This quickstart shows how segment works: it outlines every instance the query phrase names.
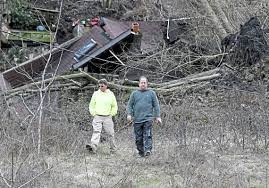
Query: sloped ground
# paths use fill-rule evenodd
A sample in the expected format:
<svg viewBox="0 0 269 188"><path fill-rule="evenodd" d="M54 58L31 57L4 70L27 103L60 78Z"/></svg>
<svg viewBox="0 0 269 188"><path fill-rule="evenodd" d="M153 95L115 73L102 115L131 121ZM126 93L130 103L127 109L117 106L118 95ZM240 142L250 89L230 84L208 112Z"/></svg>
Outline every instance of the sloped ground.
<svg viewBox="0 0 269 188"><path fill-rule="evenodd" d="M161 95L163 126L154 128L154 154L148 158L137 158L133 139L132 128L124 129L117 134L117 142L119 147L118 154L110 155L106 144L102 142L98 155L90 155L84 148L85 144L90 138L91 133L90 120L87 109L90 93L85 100L77 101L78 96L69 96L64 99L60 97L59 101L68 101L67 105L62 104L53 106L48 99L44 112L46 113L42 131L42 153L39 157L36 153L37 121L30 122L32 117L21 117L19 121L14 113L10 115L2 108L1 124L0 131L0 174L11 182L12 166L17 171L14 185L19 186L41 173L41 175L31 181L26 187L146 187L268 187L268 94L264 86L255 85L255 90L242 91L221 85L214 90L215 85L213 81L206 91L202 89L195 92L190 90L183 90L166 97ZM170 59L162 55L156 57L158 65L163 66L168 64L166 59L161 62L158 60L165 58L180 65L195 59L197 54L198 58L204 54L197 53L190 59L189 53L184 54L181 47L173 52L183 56ZM124 124L126 116L124 112L127 97L121 94L116 94L120 104L119 116L115 119L116 123L120 128ZM198 34L197 48L199 52L201 46L209 46L216 41L210 34L201 29L202 40ZM205 68L202 60L192 66L180 69L185 75L197 67ZM3 178L0 178L0 187L6 187ZM70 5L70 9L76 14L78 10ZM38 106L38 101L31 110L35 112ZM14 152L15 164L10 161ZM208 43L200 42L208 38ZM244 84L249 85L247 81L241 80ZM33 103L25 99L28 105ZM77 5L81 6L82 0ZM87 6L83 7L87 11ZM50 167L54 168L46 171Z"/></svg>
<svg viewBox="0 0 269 188"><path fill-rule="evenodd" d="M187 148L178 148L177 144L167 140L163 137L159 135L154 137L154 151L153 155L147 158L139 158L135 152L131 132L131 127L129 129L117 135L120 140L118 138L119 149L116 154L110 155L107 144L101 144L98 154L94 155L90 154L86 151L83 151L78 154L62 154L45 158L46 163L53 166L49 176L54 178L44 183L42 187L142 187L220 187L266 187L267 180L268 176L267 171L269 161L266 154L247 154L221 153L206 149L198 148L191 146Z"/></svg>
<svg viewBox="0 0 269 188"><path fill-rule="evenodd" d="M118 147L117 154L109 155L109 148L106 142L101 143L99 151L96 155L89 154L85 147L91 136L91 123L87 110L88 98L61 103L61 109L45 107L46 117L43 128L42 154L38 156L36 152L35 139L37 132L35 122L27 128L20 127L11 116L5 124L1 119L0 150L0 169L2 176L7 178L11 177L11 170L12 152L14 156L14 172L17 172L14 185L19 186L28 181L33 180L25 187L143 187L252 187L265 187L268 182L268 128L267 122L268 116L268 98L263 94L231 90L211 91L206 94L191 94L179 96L175 95L166 99L160 96L163 122L162 126L154 125L154 148L153 155L148 158L138 158L135 149L132 126L123 129L126 117L124 111L126 102L123 95L118 99L119 105L119 115L115 118L116 126L116 139ZM7 186L1 178L0 187ZM26 119L25 125L29 124Z"/></svg>
<svg viewBox="0 0 269 188"><path fill-rule="evenodd" d="M159 186L164 187L169 184L167 175L159 168L164 164L154 164L157 158L160 154L159 151L155 152L155 156L146 159L137 157L134 147L133 140L131 133L131 128L117 135L117 142L119 147L117 153L113 155L109 154L108 144L102 143L97 154L89 154L87 150L82 150L79 155L76 154L70 157L63 156L63 158L56 156L58 159L57 166L53 172L56 177L60 174L59 178L66 180L63 182L59 181L58 186L63 187L73 186L82 187L121 187L136 185L149 187ZM50 157L48 160L49 163L54 164L54 158ZM156 149L161 147L157 145Z"/></svg>

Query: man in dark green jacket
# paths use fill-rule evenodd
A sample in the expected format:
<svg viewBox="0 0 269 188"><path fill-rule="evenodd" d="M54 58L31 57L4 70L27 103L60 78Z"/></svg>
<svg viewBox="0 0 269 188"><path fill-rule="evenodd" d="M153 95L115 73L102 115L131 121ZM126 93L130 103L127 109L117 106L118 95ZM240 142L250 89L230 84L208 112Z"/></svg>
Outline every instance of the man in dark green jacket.
<svg viewBox="0 0 269 188"><path fill-rule="evenodd" d="M156 93L152 90L148 90L148 81L146 77L142 76L139 80L139 89L132 92L129 99L127 109L127 119L129 122L133 121L133 125L134 129L136 145L140 156L148 156L151 154L152 146L152 123L155 118L157 122L161 123L159 102Z"/></svg>

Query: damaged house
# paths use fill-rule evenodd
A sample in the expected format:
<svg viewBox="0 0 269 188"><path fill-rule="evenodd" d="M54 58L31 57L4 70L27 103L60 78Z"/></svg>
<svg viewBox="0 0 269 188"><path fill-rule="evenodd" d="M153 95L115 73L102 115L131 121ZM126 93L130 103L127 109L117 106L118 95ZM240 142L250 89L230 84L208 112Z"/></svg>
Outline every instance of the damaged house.
<svg viewBox="0 0 269 188"><path fill-rule="evenodd" d="M111 20L104 18L102 25L98 24L93 26L90 31L84 34L83 36L74 38L60 45L55 47L51 50L25 62L2 73L1 78L2 76L1 86L2 90L5 89L17 87L28 83L40 77L40 76L45 68L46 78L54 75L60 75L70 71L71 70L79 68L87 67L87 63L94 58L100 57L105 52L126 39L131 36L131 29L128 25L120 23L115 22ZM90 49L82 51L84 47L90 44L90 41L93 45ZM81 57L77 58L78 54Z"/></svg>
<svg viewBox="0 0 269 188"><path fill-rule="evenodd" d="M99 73L103 71L98 66L94 66L93 61L96 64L102 64L106 63L105 67L108 69L113 70L118 66L124 66L124 63L118 58L116 54L122 51L123 42L125 47L134 48L146 52L155 48L153 46L156 42L156 40L162 41L162 35L161 22L155 23L149 23L141 22L134 24L130 22L119 22L103 17L93 24L92 24L91 28L80 37L76 37L55 47L51 50L1 73L0 78L0 85L1 90L6 90L24 85L30 83L34 80L39 80L45 69L45 77L49 78L53 76L62 75L68 72L82 68L87 72L95 72ZM110 56L114 57L118 63L111 63L105 60ZM140 29L143 31L143 35L138 34Z"/></svg>

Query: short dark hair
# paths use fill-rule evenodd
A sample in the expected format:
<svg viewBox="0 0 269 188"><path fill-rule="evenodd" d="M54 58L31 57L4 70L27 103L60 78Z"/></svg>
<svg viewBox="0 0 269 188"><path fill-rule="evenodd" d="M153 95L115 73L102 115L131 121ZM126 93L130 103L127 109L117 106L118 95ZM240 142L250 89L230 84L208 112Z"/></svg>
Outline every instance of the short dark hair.
<svg viewBox="0 0 269 188"><path fill-rule="evenodd" d="M108 85L108 83L106 79L100 79L98 82L98 84L101 84Z"/></svg>

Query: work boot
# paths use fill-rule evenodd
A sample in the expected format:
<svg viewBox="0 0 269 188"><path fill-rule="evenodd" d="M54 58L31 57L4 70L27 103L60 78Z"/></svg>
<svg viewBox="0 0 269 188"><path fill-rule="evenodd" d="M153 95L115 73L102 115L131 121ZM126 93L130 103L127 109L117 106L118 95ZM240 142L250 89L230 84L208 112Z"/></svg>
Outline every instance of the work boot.
<svg viewBox="0 0 269 188"><path fill-rule="evenodd" d="M89 144L88 145L87 143L86 148L90 153L96 154L96 149L97 151L96 147L93 146Z"/></svg>
<svg viewBox="0 0 269 188"><path fill-rule="evenodd" d="M110 154L113 155L117 154L117 151L115 149L111 149L113 150L110 150Z"/></svg>
<svg viewBox="0 0 269 188"><path fill-rule="evenodd" d="M150 150L149 152L148 150L145 154L145 157L149 157L151 154Z"/></svg>
<svg viewBox="0 0 269 188"><path fill-rule="evenodd" d="M138 153L139 157L144 157L144 152L140 152L140 150Z"/></svg>

